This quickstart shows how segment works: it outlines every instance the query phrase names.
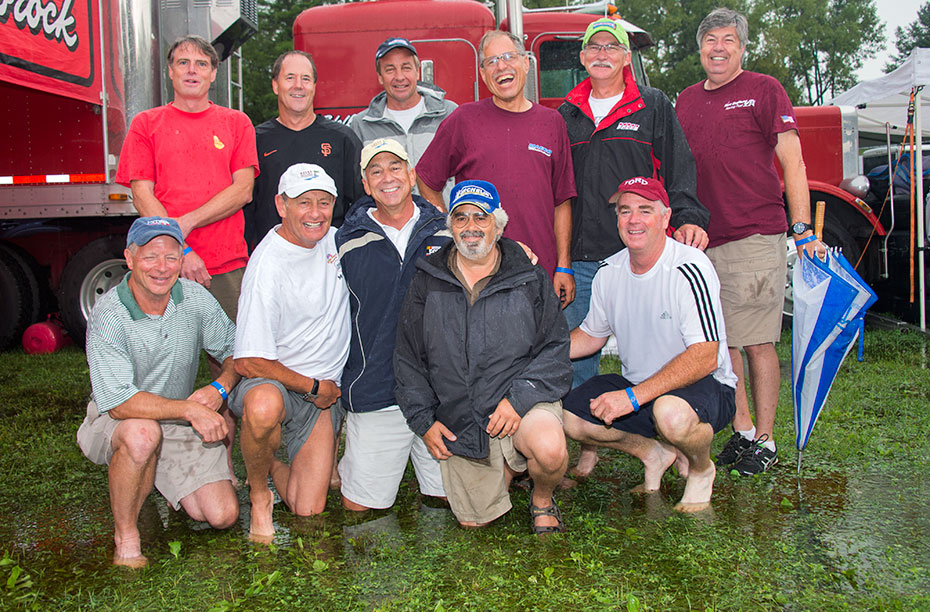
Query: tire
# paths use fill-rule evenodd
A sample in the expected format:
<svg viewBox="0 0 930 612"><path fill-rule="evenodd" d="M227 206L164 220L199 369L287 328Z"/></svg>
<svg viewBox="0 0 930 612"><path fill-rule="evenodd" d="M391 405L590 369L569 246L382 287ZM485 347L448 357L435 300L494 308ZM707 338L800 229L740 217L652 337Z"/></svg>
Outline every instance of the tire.
<svg viewBox="0 0 930 612"><path fill-rule="evenodd" d="M27 275L20 263L4 250L0 250L0 308L0 350L7 350L21 340L23 332L33 322L29 319L33 316L35 309L33 302L33 292Z"/></svg>
<svg viewBox="0 0 930 612"><path fill-rule="evenodd" d="M30 324L44 320L51 309L52 297L48 282L48 273L43 270L29 253L17 245L7 242L0 242L0 251L4 252L17 262L26 276L26 281L30 291L32 305L28 318Z"/></svg>
<svg viewBox="0 0 930 612"><path fill-rule="evenodd" d="M127 270L125 259L123 255L126 240L124 235L110 235L90 242L75 254L64 268L59 286L59 304L62 321L72 338L80 345L84 344L87 319L97 299L121 281Z"/></svg>

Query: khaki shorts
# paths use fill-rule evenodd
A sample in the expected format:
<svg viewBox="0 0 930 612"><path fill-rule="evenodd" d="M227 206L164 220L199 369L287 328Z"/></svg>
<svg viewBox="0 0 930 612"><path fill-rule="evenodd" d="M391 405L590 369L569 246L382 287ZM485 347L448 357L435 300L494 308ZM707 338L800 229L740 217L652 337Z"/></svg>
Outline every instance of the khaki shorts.
<svg viewBox="0 0 930 612"><path fill-rule="evenodd" d="M786 233L774 235L755 235L708 249L706 254L715 267L721 286L721 299L729 348L779 342L781 335L781 328L787 270Z"/></svg>
<svg viewBox="0 0 930 612"><path fill-rule="evenodd" d="M512 436L502 438L490 438L489 455L486 459L474 459L458 456L440 461L443 485L452 511L459 522L487 523L503 515L512 508L507 485L505 464L517 473L527 469L527 459L515 449ZM531 410L543 410L556 416L562 424L562 411L561 402L536 404Z"/></svg>
<svg viewBox="0 0 930 612"><path fill-rule="evenodd" d="M245 267L225 273L212 275L209 291L218 302L231 320L235 324L238 310L238 301L241 289L241 285L244 274Z"/></svg>
<svg viewBox="0 0 930 612"><path fill-rule="evenodd" d="M160 422L162 440L156 463L155 486L176 511L180 508L180 500L210 483L230 479L225 447L221 441L206 445L190 425L171 422ZM77 433L77 442L85 456L97 465L108 465L113 455L112 438L116 429L123 421L98 412L96 403L92 400L87 407L86 416Z"/></svg>

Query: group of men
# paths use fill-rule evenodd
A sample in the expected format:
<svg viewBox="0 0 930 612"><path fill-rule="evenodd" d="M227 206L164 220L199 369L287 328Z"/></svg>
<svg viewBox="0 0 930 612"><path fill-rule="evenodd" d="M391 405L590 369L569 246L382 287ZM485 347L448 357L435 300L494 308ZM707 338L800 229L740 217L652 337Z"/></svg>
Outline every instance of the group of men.
<svg viewBox="0 0 930 612"><path fill-rule="evenodd" d="M622 449L644 462L643 492L655 491L673 463L687 483L677 509L694 512L709 505L716 470L709 456L713 435L732 423L734 432L716 461L746 475L764 471L777 460L772 433L778 390L777 342L784 283L786 217L772 155L782 163L795 243L812 253L823 248L811 235L806 179L793 112L783 88L769 77L741 70L749 30L742 14L719 8L702 21L697 38L707 79L682 92L675 108L662 92L634 82L628 36L616 19L597 19L586 29L579 58L589 75L556 111L529 101L523 91L530 64L521 39L503 31L487 32L478 46L480 74L492 97L458 107L418 79L419 59L410 41L391 37L377 48L374 68L384 90L347 127L313 112L316 70L309 53L283 53L271 71L280 115L253 129L244 114L213 105L207 98L219 61L210 43L198 37L180 38L167 53L175 101L135 117L120 158L117 181L130 187L140 215L127 235L127 277L98 302L88 323L87 348L93 395L77 439L88 458L108 465L118 565L144 565L136 519L153 484L174 508L221 529L239 517L230 454L237 419L251 502L250 537L263 542L273 537L273 487L290 510L302 516L322 512L331 483L338 483L345 508L355 511L392 507L409 459L414 467L421 494L446 500L462 526L481 527L510 510L510 480L525 471L531 483L530 524L535 534L563 531L565 525L553 495L568 467L566 435L583 443L575 477L585 477L597 463L596 446ZM617 337L623 374L596 375L599 352L610 335ZM200 350L211 355L213 383L193 390ZM758 422L753 427L745 391L741 347L745 350ZM344 420L345 453L333 469ZM283 440L289 461L275 457Z"/></svg>

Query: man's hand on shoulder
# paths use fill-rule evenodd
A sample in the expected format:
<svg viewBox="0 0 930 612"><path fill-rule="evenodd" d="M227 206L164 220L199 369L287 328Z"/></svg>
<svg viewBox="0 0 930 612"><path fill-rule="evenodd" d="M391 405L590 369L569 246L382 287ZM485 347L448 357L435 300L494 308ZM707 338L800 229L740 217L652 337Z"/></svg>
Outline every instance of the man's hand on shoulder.
<svg viewBox="0 0 930 612"><path fill-rule="evenodd" d="M709 240L706 231L698 225L692 224L685 224L676 229L673 238L680 243L697 248L703 251L707 247Z"/></svg>
<svg viewBox="0 0 930 612"><path fill-rule="evenodd" d="M449 459L452 455L445 446L444 439L454 442L457 438L446 426L437 420L427 431L422 437L430 453L438 460Z"/></svg>
<svg viewBox="0 0 930 612"><path fill-rule="evenodd" d="M610 426L614 420L633 412L633 407L625 391L618 391L608 392L590 400L590 410L592 415L604 421L605 425Z"/></svg>
<svg viewBox="0 0 930 612"><path fill-rule="evenodd" d="M209 289L212 276L208 273L203 260L192 250L183 256L181 273L181 277L194 281Z"/></svg>
<svg viewBox="0 0 930 612"><path fill-rule="evenodd" d="M517 430L522 419L517 413L508 399L504 398L499 403L497 407L490 417L486 432L492 437L497 437L512 436Z"/></svg>
<svg viewBox="0 0 930 612"><path fill-rule="evenodd" d="M312 401L319 409L327 409L331 407L341 395L341 390L337 384L330 380L323 380L321 379L316 399Z"/></svg>
<svg viewBox="0 0 930 612"><path fill-rule="evenodd" d="M226 437L228 431L224 418L215 411L200 403L195 401L186 401L187 406L184 412L184 417L191 425L198 434L203 438L204 442L209 443L220 441Z"/></svg>

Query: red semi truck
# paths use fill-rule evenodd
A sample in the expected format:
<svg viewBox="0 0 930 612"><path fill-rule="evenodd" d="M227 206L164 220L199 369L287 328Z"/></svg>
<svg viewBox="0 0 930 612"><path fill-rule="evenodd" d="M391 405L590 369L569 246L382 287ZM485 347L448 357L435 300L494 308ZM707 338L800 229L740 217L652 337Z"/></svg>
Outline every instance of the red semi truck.
<svg viewBox="0 0 930 612"><path fill-rule="evenodd" d="M0 3L0 117L6 137L0 161L0 349L17 342L24 327L57 309L70 333L81 341L87 316L96 298L119 280L124 272L122 253L125 230L135 214L128 191L112 182L125 130L136 113L169 100L169 88L160 59L174 37L189 32L202 34L216 45L225 59L255 30L255 2L164 3L151 0L97 0L79 4L68 0L37 0L31 3ZM589 21L615 10L605 3L568 9L524 10L518 0L499 5L497 15L475 0L383 0L313 7L302 12L294 23L294 47L313 53L319 74L315 102L317 111L344 120L364 108L379 90L372 63L376 47L388 36L405 36L418 47L424 79L442 87L459 105L489 95L478 77L477 44L483 33L498 26L522 34L533 59L528 93L545 105L556 107L567 92L587 75L578 61L579 41ZM855 109L819 107L797 110L813 201L827 201L826 240L843 246L854 261L872 230L882 235L884 230L865 201L859 174ZM634 71L639 82L648 82L639 52L653 44L648 33L624 21L631 38ZM211 99L225 105L235 97L231 62L224 62ZM18 7L36 7L29 16Z"/></svg>
<svg viewBox="0 0 930 612"><path fill-rule="evenodd" d="M86 317L96 298L121 279L125 269L122 257L126 231L135 213L128 190L113 183L120 147L134 114L168 101L170 88L161 59L174 38L192 32L211 40L223 59L211 99L224 104L237 97L232 87L232 63L227 59L256 29L256 0L233 3L167 3L154 0L36 0L29 2L0 2L0 124L4 142L0 147L0 350L18 342L25 327L57 309L72 336L83 341Z"/></svg>

